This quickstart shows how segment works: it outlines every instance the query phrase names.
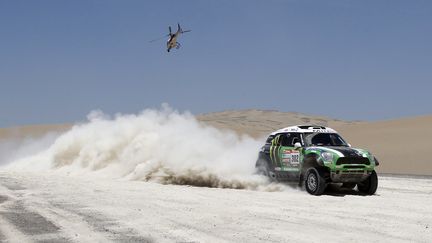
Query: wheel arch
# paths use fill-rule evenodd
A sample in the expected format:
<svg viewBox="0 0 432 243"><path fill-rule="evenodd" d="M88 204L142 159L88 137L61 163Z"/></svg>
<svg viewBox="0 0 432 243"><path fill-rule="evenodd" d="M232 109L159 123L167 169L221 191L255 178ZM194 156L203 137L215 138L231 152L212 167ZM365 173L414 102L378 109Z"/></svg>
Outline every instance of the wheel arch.
<svg viewBox="0 0 432 243"><path fill-rule="evenodd" d="M304 177L307 170L312 167L317 169L319 171L324 174L326 178L329 177L330 173L330 169L328 167L321 165L323 164L319 162L320 155L316 153L309 153L304 156L303 163L301 170L301 175L302 179Z"/></svg>
<svg viewBox="0 0 432 243"><path fill-rule="evenodd" d="M255 167L257 167L261 165L261 163L265 163L271 168L273 167L272 162L271 164L270 156L268 155L263 152L259 152L258 158L256 162Z"/></svg>

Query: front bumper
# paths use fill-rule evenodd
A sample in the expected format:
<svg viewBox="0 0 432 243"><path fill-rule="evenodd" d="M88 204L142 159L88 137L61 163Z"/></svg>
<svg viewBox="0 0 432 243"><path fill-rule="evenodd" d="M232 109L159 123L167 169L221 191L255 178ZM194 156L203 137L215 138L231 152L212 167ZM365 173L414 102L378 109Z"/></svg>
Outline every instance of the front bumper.
<svg viewBox="0 0 432 243"><path fill-rule="evenodd" d="M367 170L363 169L351 169L349 170L339 170L331 171L330 173L330 177L332 182L341 183L350 182L357 183L361 182L365 180L371 175L372 171Z"/></svg>

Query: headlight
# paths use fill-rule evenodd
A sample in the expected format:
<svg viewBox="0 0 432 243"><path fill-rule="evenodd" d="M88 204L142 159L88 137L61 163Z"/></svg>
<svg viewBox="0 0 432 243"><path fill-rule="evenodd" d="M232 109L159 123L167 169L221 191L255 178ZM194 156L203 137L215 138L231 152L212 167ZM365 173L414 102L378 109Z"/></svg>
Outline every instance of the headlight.
<svg viewBox="0 0 432 243"><path fill-rule="evenodd" d="M368 158L372 157L372 154L370 152L366 152L362 154L362 156Z"/></svg>
<svg viewBox="0 0 432 243"><path fill-rule="evenodd" d="M333 153L327 152L325 152L321 154L323 161L328 162L332 162L333 160Z"/></svg>

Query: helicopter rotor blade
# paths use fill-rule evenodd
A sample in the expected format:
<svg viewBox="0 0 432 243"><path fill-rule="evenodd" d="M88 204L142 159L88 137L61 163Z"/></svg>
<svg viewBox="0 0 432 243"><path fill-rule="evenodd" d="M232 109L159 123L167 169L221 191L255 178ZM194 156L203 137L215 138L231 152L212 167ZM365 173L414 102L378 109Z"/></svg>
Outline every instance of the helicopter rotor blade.
<svg viewBox="0 0 432 243"><path fill-rule="evenodd" d="M171 36L172 33L171 26L169 26L169 33Z"/></svg>
<svg viewBox="0 0 432 243"><path fill-rule="evenodd" d="M161 37L151 40L148 42L151 43L157 41L158 41L167 37L170 36L169 34L167 35L165 35Z"/></svg>
<svg viewBox="0 0 432 243"><path fill-rule="evenodd" d="M191 30L184 30L186 31L182 31L181 33L191 32Z"/></svg>

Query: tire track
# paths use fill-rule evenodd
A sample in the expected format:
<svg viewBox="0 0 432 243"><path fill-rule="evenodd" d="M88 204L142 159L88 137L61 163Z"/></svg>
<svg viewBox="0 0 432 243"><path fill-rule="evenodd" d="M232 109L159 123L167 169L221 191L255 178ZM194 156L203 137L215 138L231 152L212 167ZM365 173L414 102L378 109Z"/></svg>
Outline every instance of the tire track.
<svg viewBox="0 0 432 243"><path fill-rule="evenodd" d="M106 216L98 212L70 202L62 203L56 203L47 199L51 195L33 193L28 190L17 180L13 178L0 177L0 186L3 187L3 194L0 187L0 223L0 242L110 242L154 242L151 238L140 235L131 228L122 225L117 221ZM3 231L10 232L14 234L2 234Z"/></svg>
<svg viewBox="0 0 432 243"><path fill-rule="evenodd" d="M149 243L154 241L150 238L139 235L133 228L130 228L120 224L117 220L110 218L98 212L81 206L76 204L66 203L50 203L49 209L44 212L41 212L40 207L38 208L40 213L44 215L48 218L55 219L56 222L60 222L65 231L74 232L81 232L78 234L70 235L81 240L95 242L129 242L131 243L136 242Z"/></svg>
<svg viewBox="0 0 432 243"><path fill-rule="evenodd" d="M0 219L1 217L0 231L3 232L0 239L5 242L68 242L68 239L63 237L58 226L54 223L36 212L30 210L24 206L26 189L25 187L21 185L19 181L10 178L0 177L0 183L3 193L7 195L0 194Z"/></svg>

